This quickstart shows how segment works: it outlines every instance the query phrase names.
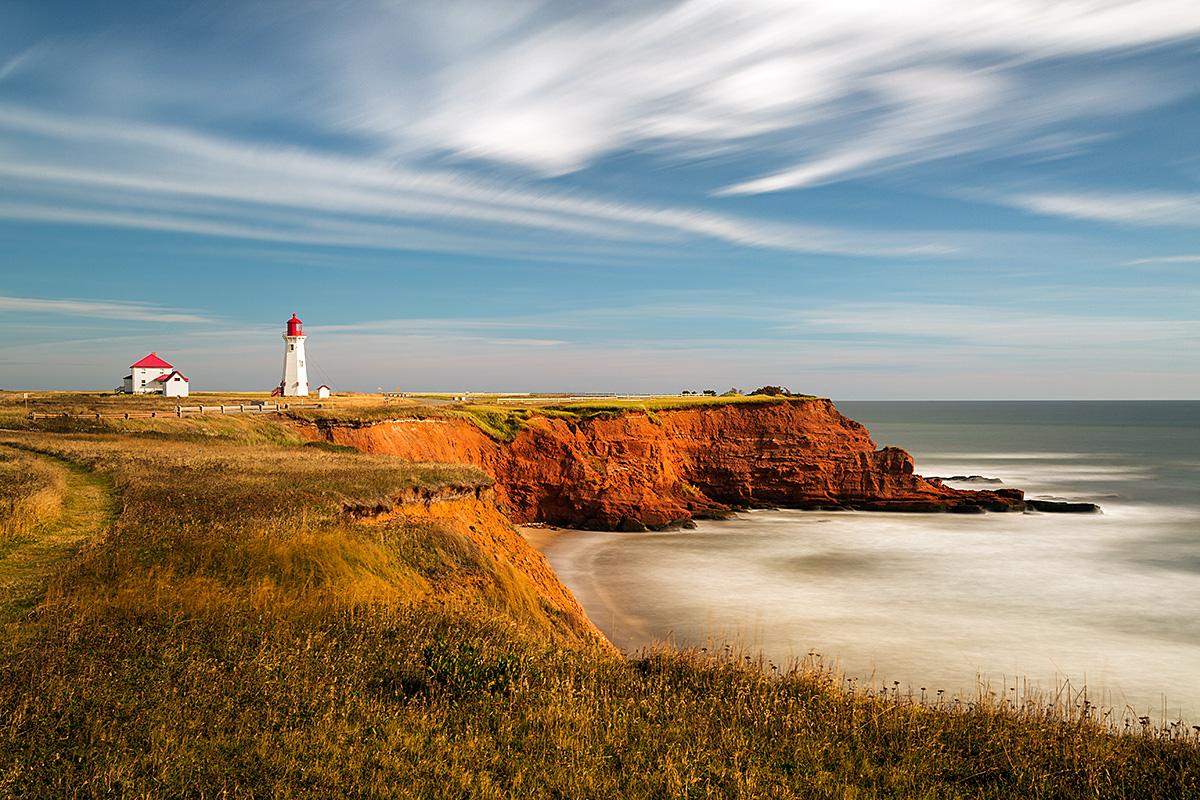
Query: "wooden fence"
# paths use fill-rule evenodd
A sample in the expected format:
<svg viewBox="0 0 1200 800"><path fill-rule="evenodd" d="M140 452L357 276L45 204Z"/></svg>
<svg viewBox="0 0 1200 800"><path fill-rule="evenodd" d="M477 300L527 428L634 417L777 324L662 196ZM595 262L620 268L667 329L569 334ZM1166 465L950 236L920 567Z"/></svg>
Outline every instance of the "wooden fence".
<svg viewBox="0 0 1200 800"><path fill-rule="evenodd" d="M292 409L322 408L322 403L250 403L248 404L203 406L177 406L173 409L134 411L115 413L92 412L88 413L48 413L32 412L28 415L31 420L48 419L93 419L98 420L107 418L124 419L145 419L161 417L181 417L199 414L234 414L275 413Z"/></svg>

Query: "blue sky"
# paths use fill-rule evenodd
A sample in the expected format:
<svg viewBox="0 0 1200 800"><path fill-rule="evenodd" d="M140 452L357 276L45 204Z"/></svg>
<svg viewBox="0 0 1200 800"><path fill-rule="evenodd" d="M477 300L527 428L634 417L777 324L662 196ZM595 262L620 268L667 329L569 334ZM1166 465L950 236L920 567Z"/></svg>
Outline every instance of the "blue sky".
<svg viewBox="0 0 1200 800"><path fill-rule="evenodd" d="M186 371L195 390L268 389L280 379L283 321L295 311L305 320L314 377L342 389L670 391L776 383L840 398L1197 398L1200 390L1200 10L1192 0L1053 3L1031 0L796 3L773 0L634 2L65 3L0 4L0 388L114 388L132 361L154 349Z"/></svg>

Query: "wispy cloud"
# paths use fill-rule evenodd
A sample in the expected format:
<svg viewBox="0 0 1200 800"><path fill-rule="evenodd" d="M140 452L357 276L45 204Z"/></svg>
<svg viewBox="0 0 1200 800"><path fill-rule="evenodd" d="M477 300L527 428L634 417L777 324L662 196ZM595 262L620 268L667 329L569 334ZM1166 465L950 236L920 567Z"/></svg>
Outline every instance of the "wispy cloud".
<svg viewBox="0 0 1200 800"><path fill-rule="evenodd" d="M817 342L826 354L821 363L853 365L913 357L918 351L930 358L977 358L988 354L1035 360L1046 354L1077 353L1083 359L1106 353L1131 353L1159 344L1168 352L1182 351L1200 341L1200 320L1113 313L1080 314L1051 309L1005 306L985 307L953 302L902 301L817 304L804 308L766 301L749 302L735 294L719 299L664 299L658 302L491 318L378 320L311 328L324 333L356 337L433 335L485 340L504 330L522 335L502 334L503 338L542 339L559 343L573 339L579 344L597 338L596 332L623 330L628 341L616 346L639 348L647 346L639 337L652 334L661 350L777 350ZM725 328L729 322L737 322L739 334L711 335L710 328ZM649 320L672 320L667 332L644 327Z"/></svg>
<svg viewBox="0 0 1200 800"><path fill-rule="evenodd" d="M1000 202L1035 213L1084 220L1143 226L1200 226L1200 194L1142 191L1129 192L1025 193L999 197Z"/></svg>
<svg viewBox="0 0 1200 800"><path fill-rule="evenodd" d="M403 318L380 320L367 320L350 323L325 325L310 325L309 330L315 333L338 335L349 334L416 334L435 333L441 335L470 333L509 331L516 329L561 327L565 324L546 317L534 318L445 318Z"/></svg>
<svg viewBox="0 0 1200 800"><path fill-rule="evenodd" d="M851 142L793 167L718 190L717 195L757 194L814 185L903 160L909 163L935 157L944 158L971 148L962 138L965 129L978 124L980 117L998 104L998 99L1012 93L1009 83L1001 75L942 68L917 68L896 71L864 80L860 87L879 96L881 105L886 106L885 116L871 132L852 138ZM960 142L947 141L957 135ZM978 139L977 131L969 139Z"/></svg>
<svg viewBox="0 0 1200 800"><path fill-rule="evenodd" d="M376 157L356 157L297 148L269 148L166 126L74 118L0 105L0 128L14 132L8 157L0 156L0 176L51 202L2 204L0 214L9 218L150 229L267 241L399 249L497 251L497 244L522 230L526 245L535 244L569 250L581 241L615 241L662 248L684 239L708 239L748 247L812 253L893 256L943 254L955 248L927 234L879 232L753 219L706 210L616 201L497 183L445 171L421 170ZM163 198L190 201L193 205L176 204L177 215L164 215ZM52 156L21 152L43 150L48 137L61 145ZM75 165L75 153L88 150L93 167Z"/></svg>
<svg viewBox="0 0 1200 800"><path fill-rule="evenodd" d="M48 52L49 48L44 44L35 44L6 59L0 61L0 82L14 75L19 71L35 63L38 58Z"/></svg>
<svg viewBox="0 0 1200 800"><path fill-rule="evenodd" d="M1124 263L1131 266L1142 265L1188 264L1193 263L1200 263L1200 254L1189 254L1187 255L1178 255L1151 257L1132 260Z"/></svg>
<svg viewBox="0 0 1200 800"><path fill-rule="evenodd" d="M354 45L329 63L338 125L385 140L400 152L435 151L505 163L551 175L582 169L609 153L641 149L682 159L706 154L771 156L786 166L726 188L723 193L760 193L840 179L849 175L984 149L1020 148L1031 138L1068 134L1062 128L1164 103L1177 93L1158 75L1130 71L1042 70L1038 64L1180 41L1200 34L1200 21L1185 0L1151 0L1094 4L1003 0L986 3L922 0L897 6L875 3L689 0L665 5L597 6L567 19L515 14L490 27L459 6L439 14L424 6L391 7L365 27L352 19L333 25L340 39ZM388 77L403 68L394 37L403 27L432 41L433 75L420 76L400 91Z"/></svg>
<svg viewBox="0 0 1200 800"><path fill-rule="evenodd" d="M608 155L640 150L676 162L717 154L747 174L744 180L710 187L715 195L755 195L975 152L1028 152L1031 141L1048 150L1085 147L1103 133L1075 129L1090 121L1148 108L1196 90L1192 82L1146 68L1062 69L1062 61L1183 41L1200 35L1200 20L1186 0L1152 0L1093 4L1003 0L985 3L921 0L896 8L873 2L792 3L779 0L684 0L662 4L593 4L566 15L537 3L440 2L376 3L367 14L313 6L264 25L261 12L236 12L210 48L235 55L249 30L279 59L255 59L235 102L181 73L181 63L220 77L230 65L181 41L182 54L119 37L120 60L91 41L36 44L38 67L65 76L112 74L106 81L126 89L128 118L105 117L118 102L106 92L104 107L73 94L80 116L60 117L7 107L0 126L58 140L68 155L29 141L12 147L3 173L14 180L157 196L173 195L375 218L463 222L544 234L639 242L696 236L745 246L804 252L885 255L933 252L945 244L784 222L768 222L697 208L653 206L551 189L538 178L585 169ZM281 144L253 146L184 129L147 124L154 106L178 95L187 88L196 119L234 113L275 126L294 120L305 132L353 137L362 156L338 155ZM515 168L485 181L472 167L480 162ZM463 172L429 168L430 163L456 163ZM306 60L308 69L263 68Z"/></svg>
<svg viewBox="0 0 1200 800"><path fill-rule="evenodd" d="M1044 310L914 302L845 304L796 313L791 321L779 325L780 330L812 334L821 332L864 337L885 337L897 347L924 347L951 344L969 346L976 357L985 356L990 350L1005 351L1018 357L1034 360L1049 354L1073 353L1079 359L1090 360L1116 352L1144 352L1149 345L1163 345L1166 352L1182 354L1200 342L1200 320L1111 315L1088 315Z"/></svg>
<svg viewBox="0 0 1200 800"><path fill-rule="evenodd" d="M166 308L155 304L126 301L20 297L0 295L0 310L19 313L60 316L97 318L158 323L205 324L214 322L213 317L187 310Z"/></svg>

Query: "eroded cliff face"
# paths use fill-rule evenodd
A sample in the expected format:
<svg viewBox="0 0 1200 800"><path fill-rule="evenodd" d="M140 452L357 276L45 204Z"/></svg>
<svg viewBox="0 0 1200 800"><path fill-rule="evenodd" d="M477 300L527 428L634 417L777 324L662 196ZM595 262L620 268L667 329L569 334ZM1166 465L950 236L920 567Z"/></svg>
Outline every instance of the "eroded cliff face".
<svg viewBox="0 0 1200 800"><path fill-rule="evenodd" d="M830 400L814 399L762 404L731 404L645 414L637 412L583 422L535 416L511 443L495 442L466 420L396 420L360 426L341 424L301 425L308 436L372 452L425 461L450 461L478 465L495 477L497 502L513 521L605 529L661 528L736 508L775 506L810 508L927 511L1017 510L1023 507L1019 490L961 491L915 476L911 456L897 448L876 449L865 427L839 413Z"/></svg>

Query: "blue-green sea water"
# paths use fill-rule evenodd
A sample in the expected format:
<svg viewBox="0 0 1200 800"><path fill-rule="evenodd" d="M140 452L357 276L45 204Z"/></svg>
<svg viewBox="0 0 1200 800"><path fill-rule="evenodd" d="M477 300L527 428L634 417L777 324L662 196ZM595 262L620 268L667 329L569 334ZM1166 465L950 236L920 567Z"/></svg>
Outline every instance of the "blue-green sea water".
<svg viewBox="0 0 1200 800"><path fill-rule="evenodd" d="M731 640L780 662L814 652L859 679L970 695L981 682L994 690L1088 686L1090 700L1116 710L1200 721L1200 402L838 402L841 412L867 425L878 445L899 445L914 455L920 475L981 475L1027 491L1028 496L1096 502L1102 515L1026 514L959 515L756 511L687 531L656 533L561 532L537 535L537 543L601 629L621 647L632 650L664 638L699 645Z"/></svg>

